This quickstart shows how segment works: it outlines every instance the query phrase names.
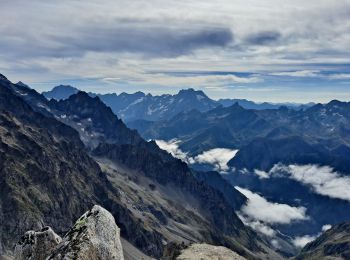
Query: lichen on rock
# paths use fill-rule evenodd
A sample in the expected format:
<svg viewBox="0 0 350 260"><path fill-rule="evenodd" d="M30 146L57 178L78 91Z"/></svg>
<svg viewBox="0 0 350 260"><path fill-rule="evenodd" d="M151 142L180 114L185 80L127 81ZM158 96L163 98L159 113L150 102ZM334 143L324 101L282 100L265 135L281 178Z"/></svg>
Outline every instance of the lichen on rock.
<svg viewBox="0 0 350 260"><path fill-rule="evenodd" d="M95 205L92 209L88 211L79 218L73 226L62 239L48 226L40 231L28 231L16 245L15 252L15 260L60 260L64 259L95 260L101 260L105 259L116 260L124 260L123 251L120 238L120 230L116 224L114 218L110 212L100 206Z"/></svg>
<svg viewBox="0 0 350 260"><path fill-rule="evenodd" d="M16 260L45 260L46 258L62 240L60 236L59 236L49 227L45 227L38 231L28 231L24 234L20 240L15 246L15 251L14 255Z"/></svg>

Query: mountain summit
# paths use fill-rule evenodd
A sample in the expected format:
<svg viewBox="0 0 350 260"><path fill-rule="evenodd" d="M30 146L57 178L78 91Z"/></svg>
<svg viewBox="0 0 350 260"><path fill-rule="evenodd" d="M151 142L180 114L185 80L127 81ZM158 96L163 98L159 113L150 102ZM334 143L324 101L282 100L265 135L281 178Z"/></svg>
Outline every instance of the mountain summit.
<svg viewBox="0 0 350 260"><path fill-rule="evenodd" d="M52 90L41 93L47 98L50 99L62 100L60 99L66 99L72 95L77 93L79 90L69 85L61 85L54 87Z"/></svg>

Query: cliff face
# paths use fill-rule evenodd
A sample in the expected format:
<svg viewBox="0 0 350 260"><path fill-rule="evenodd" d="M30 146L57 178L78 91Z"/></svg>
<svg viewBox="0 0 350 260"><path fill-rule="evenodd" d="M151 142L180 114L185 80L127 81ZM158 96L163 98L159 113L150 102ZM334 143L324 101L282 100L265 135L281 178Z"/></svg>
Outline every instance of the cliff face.
<svg viewBox="0 0 350 260"><path fill-rule="evenodd" d="M97 260L103 259L124 260L123 251L120 238L120 231L113 217L110 212L100 206L95 205L93 208L80 217L62 239L49 227L47 227L39 231L28 231L15 246L15 260L27 260L64 259Z"/></svg>
<svg viewBox="0 0 350 260"><path fill-rule="evenodd" d="M66 230L73 220L94 203L107 200L109 191L115 193L95 162L87 155L76 131L57 121L34 112L30 107L19 98L14 95L5 86L0 85L0 181L1 185L0 194L1 213L0 218L1 222L0 243L6 248L12 248L12 242L17 239L20 234L29 229L40 229L45 223L56 227L58 231Z"/></svg>

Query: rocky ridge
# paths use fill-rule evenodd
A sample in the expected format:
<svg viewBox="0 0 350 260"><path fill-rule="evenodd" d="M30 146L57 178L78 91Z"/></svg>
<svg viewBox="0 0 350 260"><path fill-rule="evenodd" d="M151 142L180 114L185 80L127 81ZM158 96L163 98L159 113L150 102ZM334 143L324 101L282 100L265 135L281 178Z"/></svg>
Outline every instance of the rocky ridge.
<svg viewBox="0 0 350 260"><path fill-rule="evenodd" d="M343 260L350 259L350 222L346 222L335 226L325 232L315 240L309 243L305 246L297 257L294 258L297 260L325 260L336 259Z"/></svg>

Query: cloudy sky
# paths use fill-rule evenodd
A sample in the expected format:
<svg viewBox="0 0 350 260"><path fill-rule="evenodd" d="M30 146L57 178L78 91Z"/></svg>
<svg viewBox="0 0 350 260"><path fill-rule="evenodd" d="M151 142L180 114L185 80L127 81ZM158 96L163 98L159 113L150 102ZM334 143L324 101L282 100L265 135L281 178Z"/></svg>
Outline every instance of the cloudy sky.
<svg viewBox="0 0 350 260"><path fill-rule="evenodd" d="M21 80L40 91L49 89L58 84L70 84L84 90L102 93L111 92L134 92L139 90L155 94L176 93L179 89L191 87L204 90L211 98L231 97L273 102L290 101L303 102L314 101L325 102L335 98L342 100L350 100L350 0L229 0L213 1L207 0L193 1L135 0L131 1L117 0L64 0L58 1L36 0L0 0L0 72L13 81Z"/></svg>

